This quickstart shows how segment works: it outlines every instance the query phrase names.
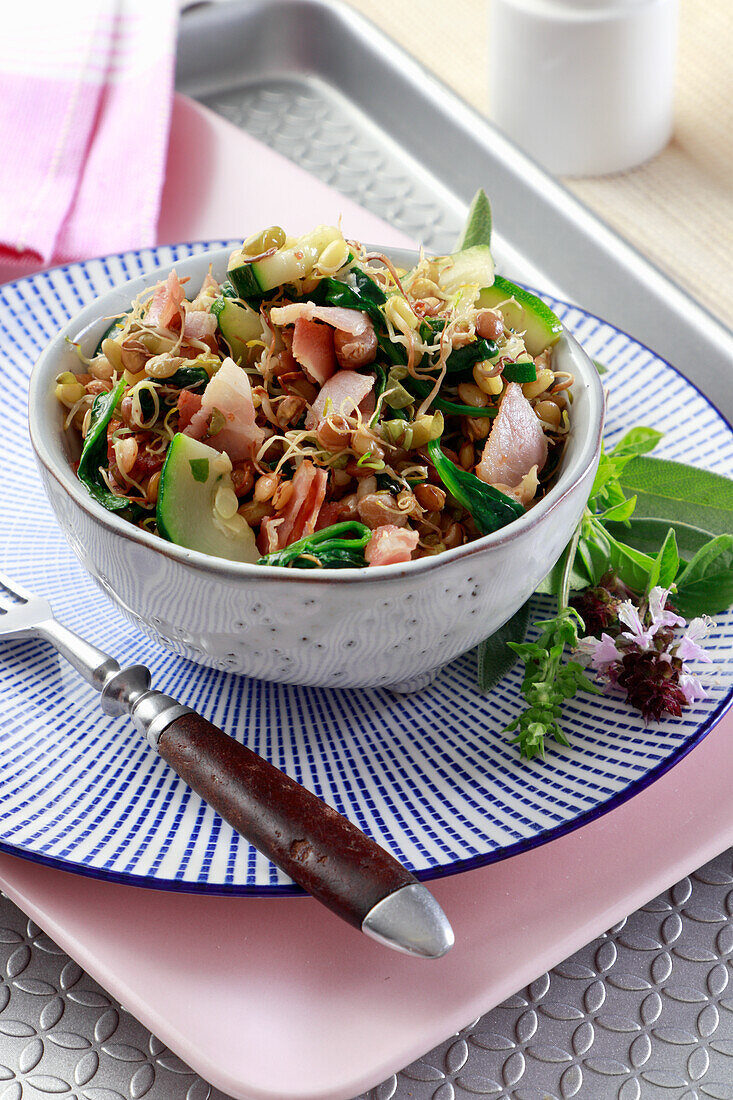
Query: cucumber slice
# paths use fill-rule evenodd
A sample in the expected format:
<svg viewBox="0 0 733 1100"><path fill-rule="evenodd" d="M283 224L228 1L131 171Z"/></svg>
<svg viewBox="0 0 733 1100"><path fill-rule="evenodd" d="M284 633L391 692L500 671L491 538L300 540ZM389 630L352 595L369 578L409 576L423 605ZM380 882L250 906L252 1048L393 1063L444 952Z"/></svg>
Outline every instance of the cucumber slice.
<svg viewBox="0 0 733 1100"><path fill-rule="evenodd" d="M216 497L220 489L232 489L231 462L227 456L204 444L178 432L171 442L161 474L156 513L158 529L162 536L175 544L204 553L230 560L254 563L259 559L254 533L242 516L237 513L229 519L223 518L216 509Z"/></svg>
<svg viewBox="0 0 733 1100"><path fill-rule="evenodd" d="M494 308L512 297L518 305L507 308L506 320L516 332L524 332L524 344L529 354L534 357L557 342L562 332L562 323L548 306L536 296L497 275L492 286L482 290L477 306L485 308Z"/></svg>
<svg viewBox="0 0 733 1100"><path fill-rule="evenodd" d="M477 245L455 253L445 259L451 262L445 264L439 276L439 286L448 294L454 293L466 284L484 288L491 287L494 281L494 264L490 249L487 245Z"/></svg>
<svg viewBox="0 0 733 1100"><path fill-rule="evenodd" d="M250 262L242 249L233 252L229 259L227 275L240 297L246 300L261 298L267 292L277 287L291 283L310 274L325 248L334 241L343 239L341 231L334 226L320 226L301 237L290 247L285 247L260 261Z"/></svg>
<svg viewBox="0 0 733 1100"><path fill-rule="evenodd" d="M233 359L239 364L246 359L250 350L247 345L251 340L261 340L263 335L263 326L260 314L248 306L240 304L228 297L222 295L215 300L210 311L217 317L218 327L230 347Z"/></svg>

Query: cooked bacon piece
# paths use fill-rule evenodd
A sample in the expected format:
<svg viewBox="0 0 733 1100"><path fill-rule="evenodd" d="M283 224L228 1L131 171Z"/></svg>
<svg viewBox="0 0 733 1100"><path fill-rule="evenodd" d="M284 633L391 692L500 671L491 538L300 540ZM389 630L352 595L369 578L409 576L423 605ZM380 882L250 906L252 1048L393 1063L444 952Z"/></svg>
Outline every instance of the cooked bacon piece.
<svg viewBox="0 0 733 1100"><path fill-rule="evenodd" d="M343 507L341 501L333 501L331 500L324 503L320 509L316 525L315 530L318 531L337 523L342 519Z"/></svg>
<svg viewBox="0 0 733 1100"><path fill-rule="evenodd" d="M184 297L184 289L174 269L169 275L167 281L158 285L156 289L145 316L146 324L160 328L171 329L177 321L176 327L180 327L181 308Z"/></svg>
<svg viewBox="0 0 733 1100"><path fill-rule="evenodd" d="M334 333L334 349L339 366L343 369L353 369L370 364L375 360L378 346L377 336L372 325L361 332L356 334L337 329Z"/></svg>
<svg viewBox="0 0 733 1100"><path fill-rule="evenodd" d="M217 324L217 320L214 315L204 310L200 310L186 311L183 329L183 336L192 339L202 340L206 337L210 337L216 332Z"/></svg>
<svg viewBox="0 0 733 1100"><path fill-rule="evenodd" d="M194 414L200 410L202 403L202 396L183 389L180 393L178 398L177 407L179 415L178 430L182 432L187 428Z"/></svg>
<svg viewBox="0 0 733 1100"><path fill-rule="evenodd" d="M417 546L419 539L419 535L417 531L388 524L379 527L374 531L365 549L365 558L369 566L377 566L409 562L411 558L412 552Z"/></svg>
<svg viewBox="0 0 733 1100"><path fill-rule="evenodd" d="M348 416L353 415L356 409L360 407L373 388L375 379L373 375L342 370L335 373L323 386L316 397L306 417L306 425L308 429L315 427L323 420L327 402L330 402L327 415Z"/></svg>
<svg viewBox="0 0 733 1100"><path fill-rule="evenodd" d="M249 379L245 371L236 365L231 358L226 358L217 372L209 382L202 396L201 407L191 418L184 432L196 439L206 438L207 444L228 454L233 463L255 456L265 437L264 430L256 424L256 416ZM206 437L210 421L215 409L224 417L225 425L213 435Z"/></svg>
<svg viewBox="0 0 733 1100"><path fill-rule="evenodd" d="M327 325L318 323L305 317L299 317L295 323L292 344L292 356L300 364L309 380L322 386L334 373L336 366L336 358L334 352L334 330Z"/></svg>
<svg viewBox="0 0 733 1100"><path fill-rule="evenodd" d="M310 460L303 460L292 479L293 490L286 506L277 516L262 519L261 530L263 543L275 549L282 549L301 538L311 534L315 531L320 510L325 498L328 478L327 470L314 467ZM263 551L268 553L274 550Z"/></svg>
<svg viewBox="0 0 733 1100"><path fill-rule="evenodd" d="M374 327L369 315L362 311L342 307L326 306L319 306L311 302L300 302L278 307L273 307L270 312L270 319L274 325L284 325L295 324L298 319L303 318L314 321L321 321L341 331L355 335L361 334Z"/></svg>
<svg viewBox="0 0 733 1100"><path fill-rule="evenodd" d="M515 489L535 465L541 471L547 459L547 441L538 418L529 402L525 397L519 384L511 382L507 389L476 469L477 476L487 484Z"/></svg>

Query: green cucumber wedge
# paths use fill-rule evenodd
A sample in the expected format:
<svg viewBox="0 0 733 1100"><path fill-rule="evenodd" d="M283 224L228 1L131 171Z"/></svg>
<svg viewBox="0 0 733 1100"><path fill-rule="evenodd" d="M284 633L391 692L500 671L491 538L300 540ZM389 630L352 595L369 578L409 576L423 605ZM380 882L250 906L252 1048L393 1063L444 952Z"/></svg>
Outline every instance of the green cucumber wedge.
<svg viewBox="0 0 733 1100"><path fill-rule="evenodd" d="M259 313L247 305L239 303L223 295L213 302L211 312L217 317L218 327L231 350L233 359L240 365L246 359L250 350L248 344L254 340L263 340L263 323Z"/></svg>
<svg viewBox="0 0 733 1100"><path fill-rule="evenodd" d="M481 292L477 306L485 308L496 308L509 299L514 299L515 306L507 307L506 322L517 332L524 332L524 342L529 355L536 356L557 342L562 332L562 324L550 308L536 296L497 275L492 285Z"/></svg>
<svg viewBox="0 0 733 1100"><path fill-rule="evenodd" d="M259 559L254 533L242 516L236 513L230 518L224 518L216 508L219 490L232 490L231 463L228 457L203 443L178 432L171 442L161 474L156 515L159 532L163 537L180 546L229 560L254 563Z"/></svg>
<svg viewBox="0 0 733 1100"><path fill-rule="evenodd" d="M332 226L319 226L314 230L302 236L290 247L285 247L259 261L251 262L242 249L232 253L229 259L227 275L240 298L247 300L255 300L277 287L291 283L310 274L325 248L334 241L342 239L341 230Z"/></svg>
<svg viewBox="0 0 733 1100"><path fill-rule="evenodd" d="M444 267L439 276L439 284L442 290L449 294L453 294L466 284L476 286L483 289L491 287L494 281L494 264L489 245L476 245L454 253L448 258L451 262Z"/></svg>

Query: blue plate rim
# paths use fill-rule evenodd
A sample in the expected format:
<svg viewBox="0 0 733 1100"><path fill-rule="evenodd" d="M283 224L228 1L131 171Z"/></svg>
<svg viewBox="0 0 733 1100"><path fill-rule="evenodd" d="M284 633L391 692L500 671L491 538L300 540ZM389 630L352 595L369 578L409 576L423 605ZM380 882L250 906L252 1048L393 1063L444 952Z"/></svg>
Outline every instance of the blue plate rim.
<svg viewBox="0 0 733 1100"><path fill-rule="evenodd" d="M600 819L648 788L685 758L711 731L733 706L732 687L715 710L695 732L655 767L603 802L577 815L573 819L551 827L495 851L412 872L418 881L429 882L485 867L541 847ZM233 884L213 884L180 879L163 879L105 870L29 851L0 839L0 852L71 874L78 874L92 879L140 888L197 895L278 898L309 897L307 893L295 884L244 886ZM235 238L175 242L91 257L52 266L0 285L0 291L55 271L65 271L91 263L100 263L126 255L138 257L162 248L179 249L225 247ZM716 404L697 384L646 344L611 322L578 305L523 283L517 283L528 290L609 327L659 360L699 394L733 435L733 426Z"/></svg>

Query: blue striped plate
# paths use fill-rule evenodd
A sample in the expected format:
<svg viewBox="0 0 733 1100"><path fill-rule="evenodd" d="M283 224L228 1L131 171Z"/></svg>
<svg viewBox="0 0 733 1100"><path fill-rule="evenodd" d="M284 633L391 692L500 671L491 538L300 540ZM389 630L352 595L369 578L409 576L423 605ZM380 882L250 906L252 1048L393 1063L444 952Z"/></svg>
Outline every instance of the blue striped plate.
<svg viewBox="0 0 733 1100"><path fill-rule="evenodd" d="M449 666L430 689L407 699L379 690L330 691L256 681L197 666L158 648L126 622L81 569L58 529L41 490L27 437L25 401L30 367L44 345L67 319L114 284L224 242L161 248L69 265L0 287L2 434L0 569L51 600L59 618L123 661L149 664L155 685L194 707L318 793L426 879L497 860L552 839L619 804L667 770L703 737L731 702L733 615L722 616L710 642L714 663L704 672L710 695L689 717L648 727L614 698L582 696L566 708L572 747L552 746L547 759L523 764L500 730L518 713L520 673L517 668L486 698L474 690L475 656L470 653ZM29 641L0 648L0 849L90 875L157 887L221 893L286 894L295 890L290 881L243 841L171 773L125 721L104 718L95 695L45 644ZM610 442L639 419L666 432L659 454L733 476L733 431L705 397L648 349L581 309L550 302L592 356L608 364ZM537 618L552 610L549 601L536 600Z"/></svg>

